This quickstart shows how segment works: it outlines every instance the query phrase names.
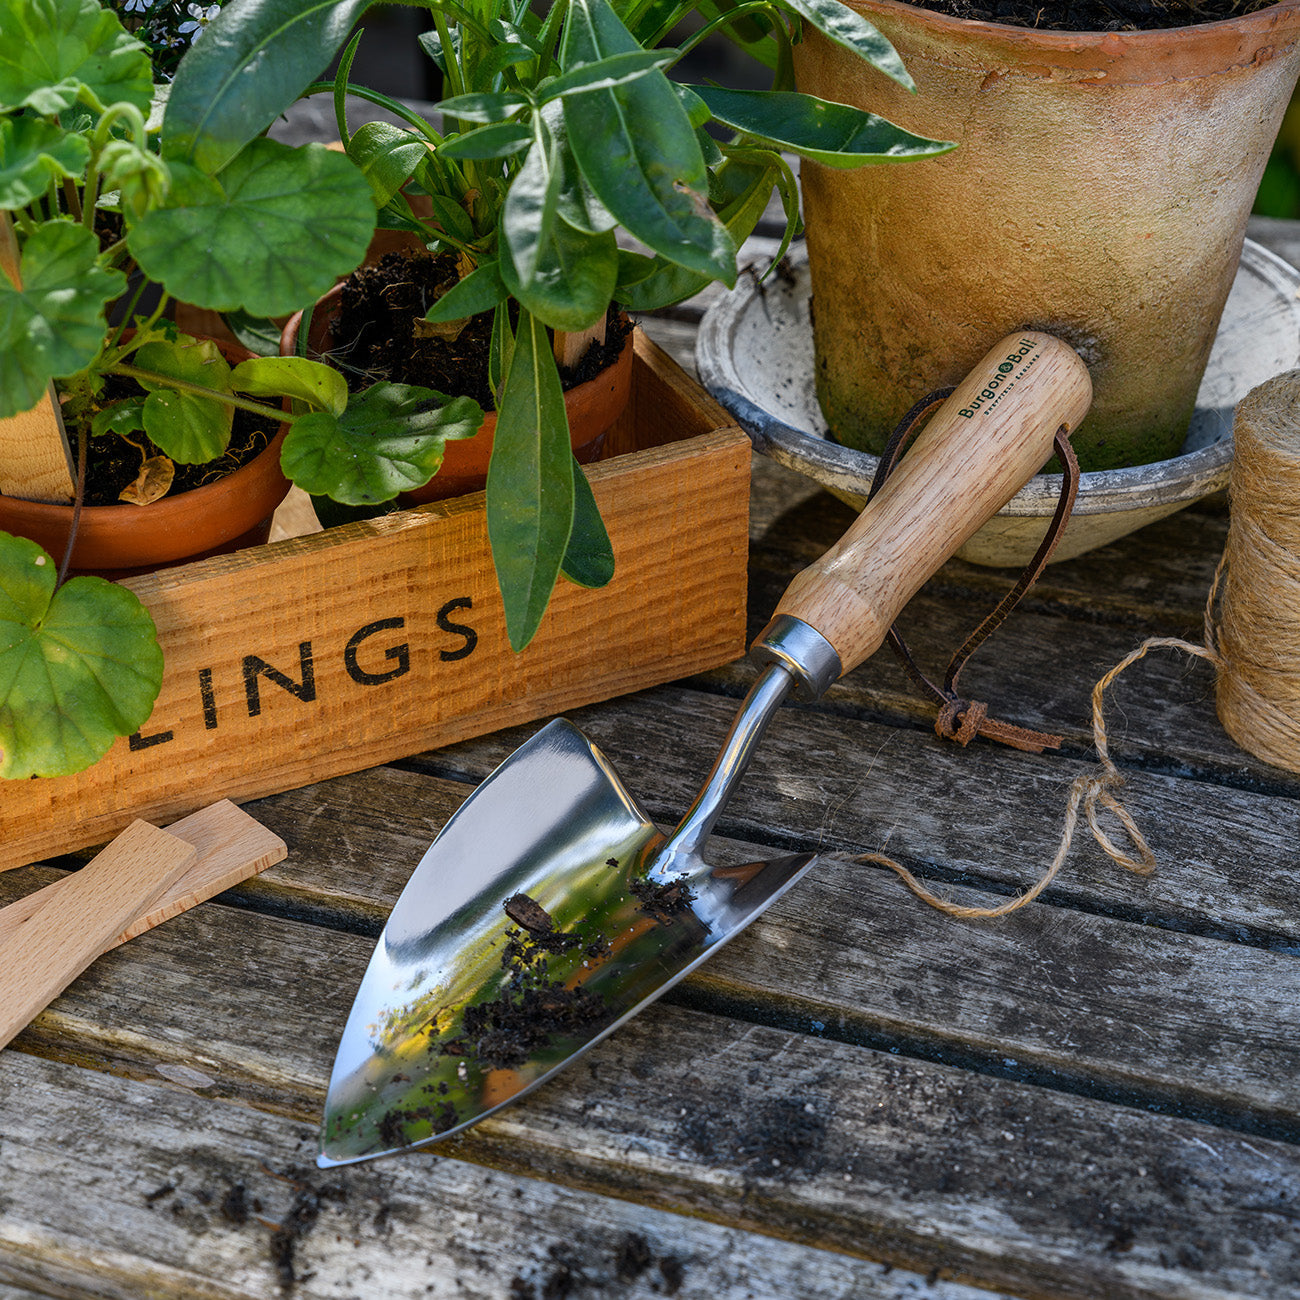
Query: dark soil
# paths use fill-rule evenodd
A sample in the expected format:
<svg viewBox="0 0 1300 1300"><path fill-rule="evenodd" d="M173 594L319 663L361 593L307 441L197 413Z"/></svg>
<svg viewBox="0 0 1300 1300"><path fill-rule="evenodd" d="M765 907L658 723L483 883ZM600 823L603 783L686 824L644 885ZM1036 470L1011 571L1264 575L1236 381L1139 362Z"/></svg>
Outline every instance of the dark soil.
<svg viewBox="0 0 1300 1300"><path fill-rule="evenodd" d="M145 458L163 454L144 433L133 435L135 445L109 433L89 440L85 505L118 505L121 491L135 481ZM255 458L273 439L277 430L252 413L236 410L229 449L220 459L201 465L175 464L175 477L166 496L173 496L221 478ZM140 395L142 391L133 380L113 376L105 387L106 401L115 401Z"/></svg>
<svg viewBox="0 0 1300 1300"><path fill-rule="evenodd" d="M510 976L497 998L465 1008L462 1020L463 1036L443 1045L442 1053L467 1058L485 1070L511 1068L525 1062L557 1037L569 1036L602 1019L608 1011L602 998L581 986L571 988L549 977L547 955L564 953L584 944L592 958L608 947L603 936L554 931L551 916L527 894L516 894L503 904L508 915L525 929L509 929L500 965Z"/></svg>
<svg viewBox="0 0 1300 1300"><path fill-rule="evenodd" d="M360 267L343 284L339 313L333 324L333 349L329 361L345 374L353 391L383 380L423 386L443 393L473 397L486 410L495 407L488 381L488 355L492 324L491 311L472 318L458 336L451 340L432 335L422 318L434 301L456 281L456 258L451 254L389 253L376 264ZM631 325L611 307L604 344L593 344L574 369L561 368L561 383L566 390L596 375L617 357Z"/></svg>
<svg viewBox="0 0 1300 1300"><path fill-rule="evenodd" d="M630 880L629 889L639 901L642 912L660 921L664 921L687 910L696 898L695 892L682 881L677 881L659 884L643 878Z"/></svg>
<svg viewBox="0 0 1300 1300"><path fill-rule="evenodd" d="M1173 28L1216 21L1269 7L1275 0L906 0L919 7L961 18L1049 30L1085 32L1090 31L1131 31Z"/></svg>

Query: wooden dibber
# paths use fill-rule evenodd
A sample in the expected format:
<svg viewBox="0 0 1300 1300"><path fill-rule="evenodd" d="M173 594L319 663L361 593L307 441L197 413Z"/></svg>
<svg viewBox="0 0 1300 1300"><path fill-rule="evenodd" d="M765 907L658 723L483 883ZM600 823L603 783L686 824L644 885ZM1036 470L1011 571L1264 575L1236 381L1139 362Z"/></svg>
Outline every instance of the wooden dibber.
<svg viewBox="0 0 1300 1300"><path fill-rule="evenodd" d="M99 955L284 859L288 851L282 840L226 799L174 823L166 832L137 820L84 868L0 910L0 1046L1 1048Z"/></svg>
<svg viewBox="0 0 1300 1300"><path fill-rule="evenodd" d="M64 427L54 389L50 383L45 397L30 410L0 421L0 494L29 500L62 504L72 502L75 492L75 463ZM21 288L18 250L11 219L7 214L0 214L0 268L17 288Z"/></svg>

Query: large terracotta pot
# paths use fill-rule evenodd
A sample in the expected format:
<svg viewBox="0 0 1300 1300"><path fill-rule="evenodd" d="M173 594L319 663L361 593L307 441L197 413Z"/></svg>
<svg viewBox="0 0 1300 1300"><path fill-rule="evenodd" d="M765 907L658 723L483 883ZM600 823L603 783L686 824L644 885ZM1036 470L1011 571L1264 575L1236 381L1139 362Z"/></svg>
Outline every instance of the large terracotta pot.
<svg viewBox="0 0 1300 1300"><path fill-rule="evenodd" d="M77 572L92 572L111 577L125 576L264 543L268 538L274 513L287 494L290 484L280 470L279 452L285 433L283 429L258 456L234 472L201 487L142 506L127 504L83 507L70 568ZM72 507L0 496L0 530L35 540L57 560L62 558L70 530ZM221 344L228 361L237 362L253 355L243 349Z"/></svg>
<svg viewBox="0 0 1300 1300"><path fill-rule="evenodd" d="M630 400L633 359L633 342L631 330L616 361L592 379L564 393L572 449L580 464L598 460L608 433ZM477 433L471 438L447 441L441 468L427 484L400 497L402 504L418 504L456 497L485 488L498 414L488 411ZM340 289L338 285L321 300L312 316L309 339L309 355L326 357L332 344L332 324L338 313ZM296 351L301 319L301 312L289 319L281 336L281 355L292 356Z"/></svg>
<svg viewBox="0 0 1300 1300"><path fill-rule="evenodd" d="M1056 333L1079 349L1094 376L1094 410L1073 438L1085 470L1146 463L1178 453L1236 266L1253 197L1300 67L1300 0L1293 0L1238 18L1180 29L1114 33L1060 33L955 19L890 0L849 0L896 46L918 87L915 96L813 32L794 51L800 89L869 109L918 134L955 141L959 148L936 159L839 172L805 161L802 171L812 283L818 395L833 433L851 446L878 452L891 428L922 393L959 380L993 340L1024 326Z"/></svg>

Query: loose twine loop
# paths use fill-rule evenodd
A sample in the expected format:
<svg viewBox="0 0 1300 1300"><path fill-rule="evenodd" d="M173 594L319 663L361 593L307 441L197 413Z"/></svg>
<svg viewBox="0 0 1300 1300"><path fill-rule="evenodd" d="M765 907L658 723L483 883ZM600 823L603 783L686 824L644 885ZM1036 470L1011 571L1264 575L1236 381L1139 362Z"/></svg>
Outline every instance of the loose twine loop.
<svg viewBox="0 0 1300 1300"><path fill-rule="evenodd" d="M1208 662L1216 669L1217 712L1236 743L1266 762L1300 772L1300 369L1261 384L1238 405L1234 430L1230 530L1204 609L1203 645L1172 637L1150 637L1104 675L1092 688L1092 732L1100 771L1080 774L1070 785L1058 848L1049 866L1028 890L995 907L967 907L938 896L899 862L881 853L864 853L853 860L891 868L917 897L953 918L980 919L1005 916L1036 900L1057 876L1069 855L1081 811L1098 846L1122 869L1149 876L1156 867L1155 854L1118 795L1125 781L1110 755L1104 712L1104 694L1123 673L1155 649L1169 648ZM978 720L958 729L955 716L942 726L936 731L966 744L974 736ZM1130 848L1120 847L1100 822L1103 810L1118 821Z"/></svg>

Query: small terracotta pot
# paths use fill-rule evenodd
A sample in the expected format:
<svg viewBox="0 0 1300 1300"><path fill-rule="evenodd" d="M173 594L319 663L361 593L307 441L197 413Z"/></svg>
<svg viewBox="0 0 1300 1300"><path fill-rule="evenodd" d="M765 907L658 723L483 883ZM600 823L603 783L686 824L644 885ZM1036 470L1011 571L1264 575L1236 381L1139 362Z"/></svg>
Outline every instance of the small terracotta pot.
<svg viewBox="0 0 1300 1300"><path fill-rule="evenodd" d="M564 393L573 452L580 463L591 463L600 457L607 434L630 400L633 359L632 335L629 331L623 348L616 361L594 378ZM471 438L447 441L441 468L427 484L398 498L405 505L447 499L484 489L493 445L498 413L488 411L478 432ZM309 339L311 355L324 356L329 352L331 326L338 312L341 285L322 298L313 315ZM301 312L290 318L282 335L281 354L289 357L296 353L301 317Z"/></svg>
<svg viewBox="0 0 1300 1300"><path fill-rule="evenodd" d="M127 504L83 507L70 568L75 572L121 577L264 543L268 539L273 514L288 493L289 483L280 469L279 452L286 432L282 429L258 456L229 475L204 486L142 506ZM72 507L0 496L0 530L31 539L61 562L71 525ZM252 355L243 349L221 346L228 360L237 362Z"/></svg>
<svg viewBox="0 0 1300 1300"><path fill-rule="evenodd" d="M914 95L811 30L794 52L799 89L868 109L918 134L957 142L956 150L934 159L841 171L806 162L801 172L812 283L817 392L831 430L849 446L877 452L900 417L926 391L958 381L994 339L1029 326L1057 334L1080 350L1093 375L1095 404L1072 440L1086 470L1165 460L1179 451L1241 251L1245 225L1265 162L1300 69L1300 2L1289 0L1236 18L1176 29L1101 33L1042 31L949 17L892 0L847 0L895 45L918 88Z"/></svg>

